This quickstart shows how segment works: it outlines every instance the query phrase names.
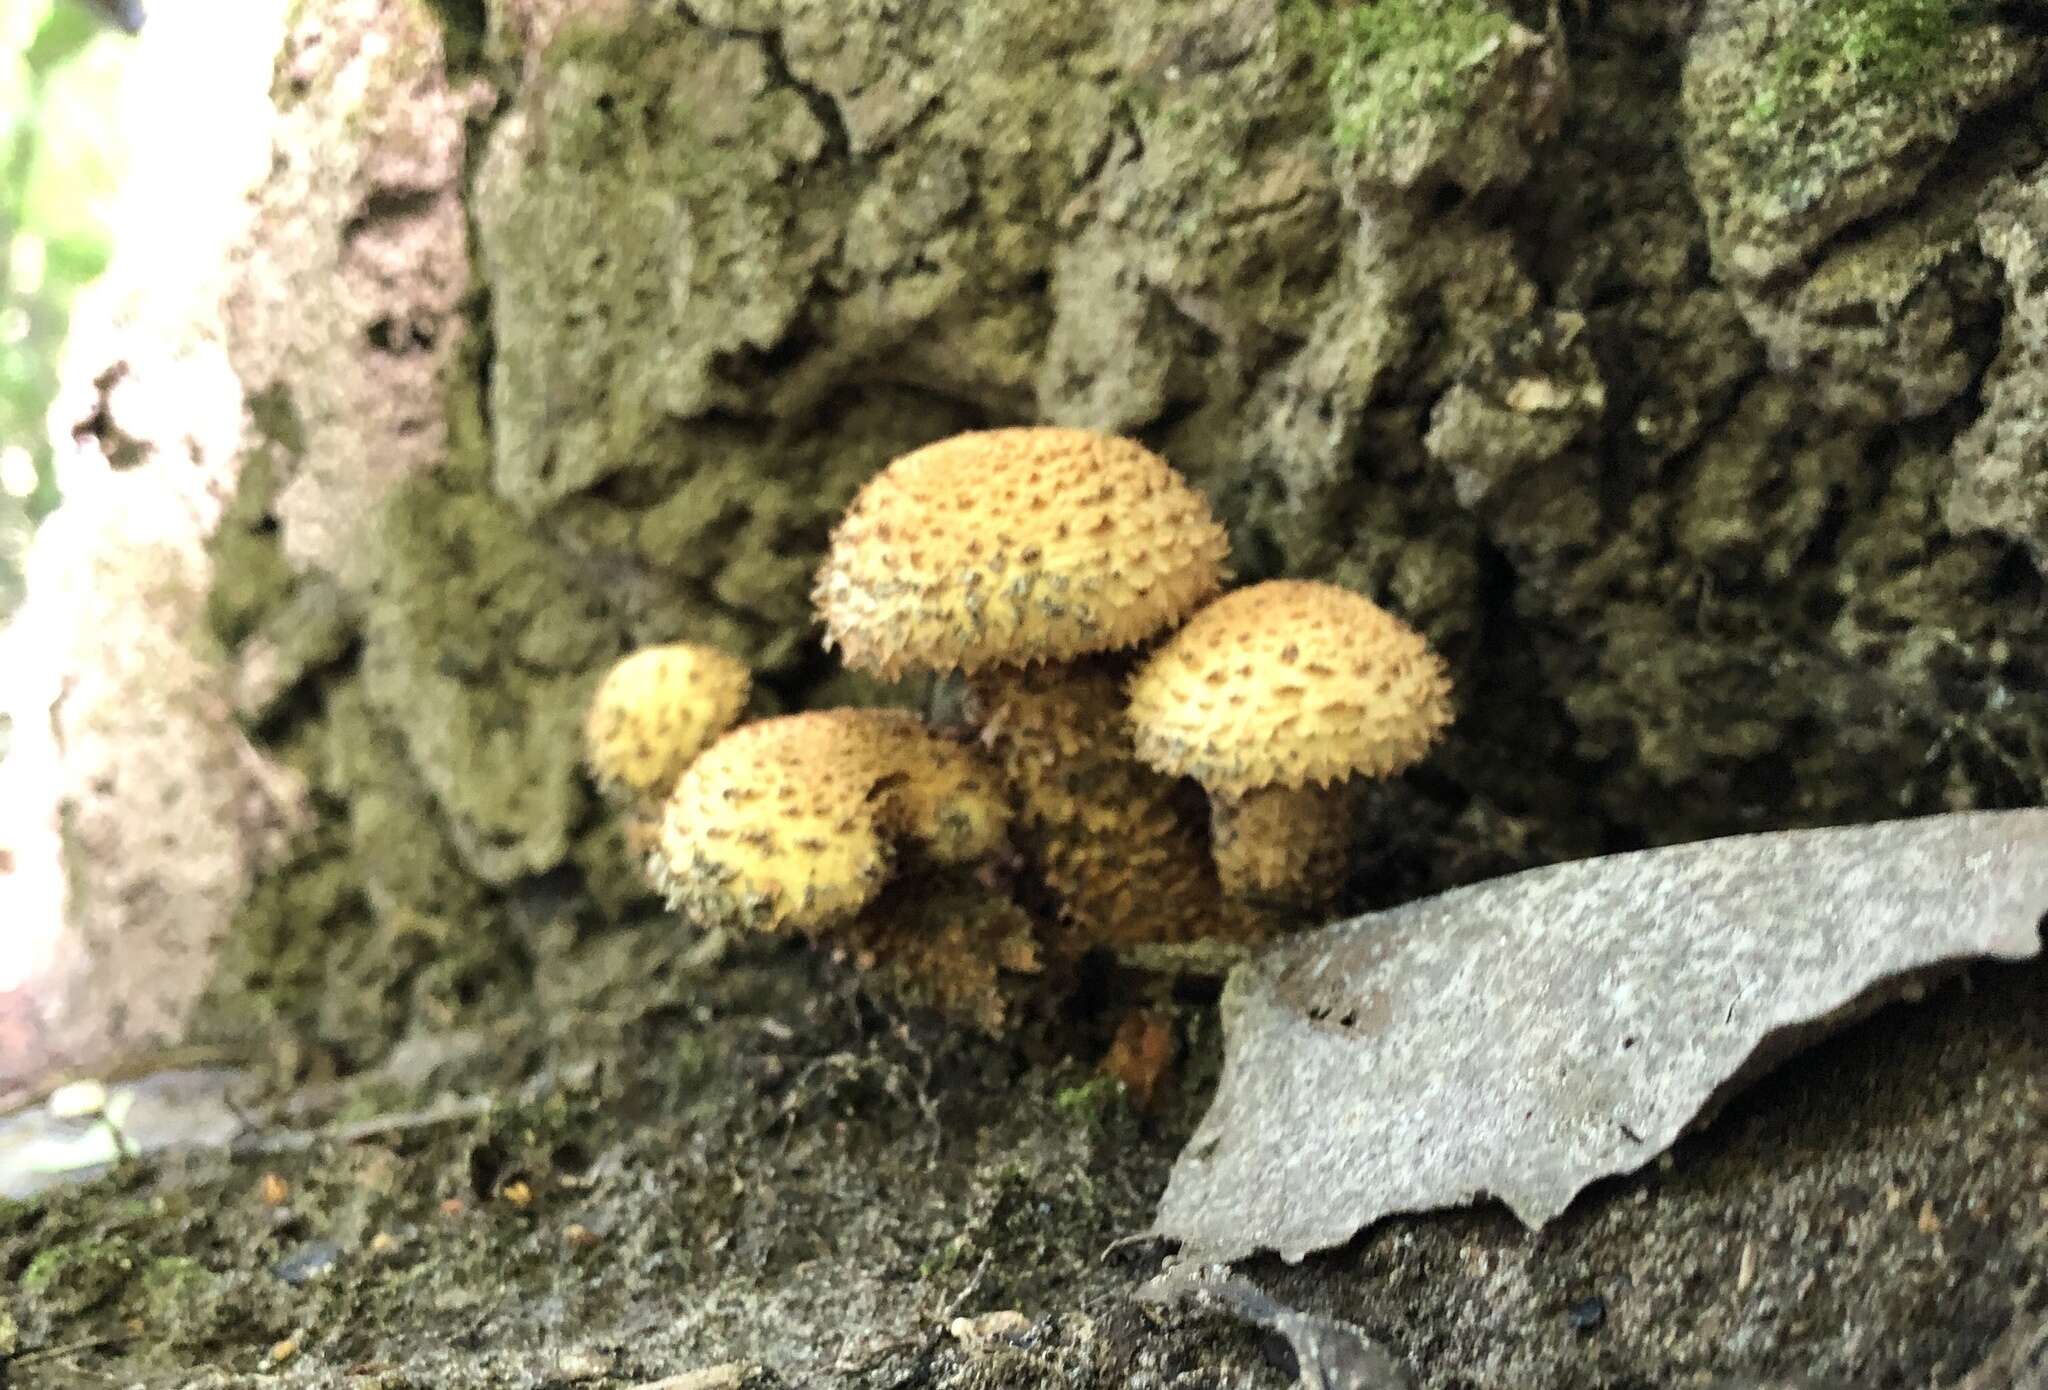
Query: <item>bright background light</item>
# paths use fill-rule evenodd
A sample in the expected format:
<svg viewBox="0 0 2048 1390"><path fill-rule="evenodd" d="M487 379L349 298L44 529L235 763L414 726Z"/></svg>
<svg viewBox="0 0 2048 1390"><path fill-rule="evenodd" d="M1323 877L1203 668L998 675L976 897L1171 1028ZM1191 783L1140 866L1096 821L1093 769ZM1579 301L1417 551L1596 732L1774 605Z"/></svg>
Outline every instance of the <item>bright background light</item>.
<svg viewBox="0 0 2048 1390"><path fill-rule="evenodd" d="M239 448L242 399L220 340L219 305L230 249L250 211L246 193L269 164L271 117L268 91L287 0L239 0L229 8L190 0L153 0L139 38L99 27L81 0L0 0L0 167L26 171L11 184L0 175L0 341L0 390L0 862L0 994L58 988L81 952L66 937L66 890L57 807L68 775L49 720L104 584L92 558L124 540L191 531L189 491L210 482L183 456L118 474L70 428L91 407L91 378L115 362L132 367L114 389L112 407L128 432L223 461ZM119 1010L120 998L69 1006ZM4 1029L0 1029L0 1075L8 1071ZM43 515L33 549L26 545L31 524Z"/></svg>

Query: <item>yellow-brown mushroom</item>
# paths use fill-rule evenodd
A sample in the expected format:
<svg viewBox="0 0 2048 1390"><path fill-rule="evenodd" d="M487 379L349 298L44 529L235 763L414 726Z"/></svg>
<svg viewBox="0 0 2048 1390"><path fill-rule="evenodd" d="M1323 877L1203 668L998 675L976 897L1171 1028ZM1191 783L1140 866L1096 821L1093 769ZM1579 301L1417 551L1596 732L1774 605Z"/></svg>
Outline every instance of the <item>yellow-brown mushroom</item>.
<svg viewBox="0 0 2048 1390"><path fill-rule="evenodd" d="M1220 588L1228 542L1204 500L1161 458L1132 440L1061 427L1023 427L960 434L901 456L867 483L837 528L814 595L828 638L852 668L891 678L910 672L1015 668L1130 647L1179 622Z"/></svg>
<svg viewBox="0 0 2048 1390"><path fill-rule="evenodd" d="M915 716L899 711L838 709L765 720L736 730L714 745L683 777L665 810L650 869L677 909L698 925L799 933L855 965L897 999L927 1005L993 1033L1001 1030L1027 977L1040 968L1031 921L1016 905L979 889L973 868L1005 843L1010 812L994 771L974 752L933 733Z"/></svg>
<svg viewBox="0 0 2048 1390"><path fill-rule="evenodd" d="M697 756L737 720L749 697L751 684L747 667L722 651L697 644L679 643L641 648L617 662L604 676L591 700L585 723L585 754L588 767L602 792L616 801L659 805Z"/></svg>
<svg viewBox="0 0 2048 1390"><path fill-rule="evenodd" d="M640 648L620 660L603 676L588 706L584 727L584 760L601 793L622 810L626 849L637 860L654 844L662 803L692 761L739 718L751 694L751 675L742 663L718 649L690 642Z"/></svg>
<svg viewBox="0 0 2048 1390"><path fill-rule="evenodd" d="M1078 429L1034 426L960 434L899 457L865 486L836 530L813 595L829 642L854 669L892 678L913 671L966 674L971 717L1016 794L1024 846L1056 898L1078 947L1181 940L1230 931L1199 839L1179 813L1175 786L1135 761L1121 716L1128 650L1169 630L1220 588L1228 542L1204 500L1164 460L1134 441Z"/></svg>
<svg viewBox="0 0 2048 1390"><path fill-rule="evenodd" d="M889 879L905 842L936 864L966 864L988 855L1001 843L1009 816L995 776L972 752L935 735L914 716L900 711L839 709L784 716L743 726L719 740L689 768L666 804L650 869L675 908L701 925L822 935L855 918Z"/></svg>
<svg viewBox="0 0 2048 1390"><path fill-rule="evenodd" d="M1163 773L1195 778L1210 794L1214 858L1226 892L1240 898L1311 908L1326 905L1338 886L1347 847L1350 778L1390 776L1422 758L1451 719L1450 685L1441 661L1420 634L1366 598L1331 584L1274 580L1231 593L1205 608L1143 665L1130 684L1129 718L1139 757Z"/></svg>

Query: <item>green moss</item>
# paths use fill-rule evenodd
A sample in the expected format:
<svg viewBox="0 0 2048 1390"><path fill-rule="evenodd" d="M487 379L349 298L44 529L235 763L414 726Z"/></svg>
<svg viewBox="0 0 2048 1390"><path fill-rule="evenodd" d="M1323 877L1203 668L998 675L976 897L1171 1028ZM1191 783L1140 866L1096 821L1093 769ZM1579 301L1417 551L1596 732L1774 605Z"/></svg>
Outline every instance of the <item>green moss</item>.
<svg viewBox="0 0 2048 1390"><path fill-rule="evenodd" d="M1513 32L1510 17L1477 0L1384 0L1380 3L1347 4L1331 11L1305 2L1291 10L1293 24L1315 58L1316 70L1328 98L1332 136L1339 148L1350 149L1431 117L1453 116L1471 103L1471 75Z"/></svg>
<svg viewBox="0 0 2048 1390"><path fill-rule="evenodd" d="M1122 1104L1125 1096L1125 1088L1121 1082L1109 1075L1097 1075L1082 1083L1061 1089L1055 1096L1055 1106L1063 1114L1082 1119L1094 1119Z"/></svg>
<svg viewBox="0 0 2048 1390"><path fill-rule="evenodd" d="M489 477L492 452L490 429L485 403L485 385L492 345L487 302L474 295L464 310L469 325L444 368L440 384L448 433L446 456L440 470L450 478L482 487Z"/></svg>
<svg viewBox="0 0 2048 1390"><path fill-rule="evenodd" d="M249 396L248 405L255 430L262 438L295 458L303 456L306 447L305 428L303 419L289 390L281 384L274 384ZM263 493L262 507L266 511L272 494ZM265 478L267 484L269 474L266 468Z"/></svg>
<svg viewBox="0 0 2048 1390"><path fill-rule="evenodd" d="M223 647L232 650L254 633L268 615L281 606L291 587L291 573L273 536L224 528L216 537L212 549L218 579L205 598L208 628Z"/></svg>
<svg viewBox="0 0 2048 1390"><path fill-rule="evenodd" d="M139 1248L125 1237L87 1238L50 1246L34 1257L21 1277L19 1286L23 1295L52 1315L75 1316L100 1306L125 1286L141 1259Z"/></svg>
<svg viewBox="0 0 2048 1390"><path fill-rule="evenodd" d="M338 827L323 822L301 840L291 858L258 879L238 909L221 945L219 963L194 1023L197 1036L223 1038L321 1036L327 1009L351 991L329 962L360 952L372 921Z"/></svg>
<svg viewBox="0 0 2048 1390"><path fill-rule="evenodd" d="M187 1300L211 1289L215 1280L195 1258L174 1255L152 1261L145 1270L138 1286L138 1293L146 1306L153 1306L167 1300Z"/></svg>
<svg viewBox="0 0 2048 1390"><path fill-rule="evenodd" d="M437 478L403 484L382 511L369 558L377 581L365 609L364 690L380 724L396 735L465 867L491 883L552 869L567 857L574 828L587 807L578 764L582 713L597 672L624 644L600 593L500 501Z"/></svg>
<svg viewBox="0 0 2048 1390"><path fill-rule="evenodd" d="M294 578L284 558L271 508L278 490L278 469L272 446L255 450L241 471L234 496L209 547L217 576L205 602L209 629L225 648L232 649L246 639L288 595ZM251 399L259 427L279 450L291 450L285 439L297 439L297 417L278 393L267 393Z"/></svg>
<svg viewBox="0 0 2048 1390"><path fill-rule="evenodd" d="M150 1335L172 1345L189 1345L204 1341L223 1322L225 1281L191 1256L176 1255L151 1260L129 1292L132 1309Z"/></svg>
<svg viewBox="0 0 2048 1390"><path fill-rule="evenodd" d="M1953 0L1824 0L1802 14L1770 56L1764 77L1748 113L1757 124L1769 124L1816 102L1838 107L1909 92L1927 83L1954 37L1959 7Z"/></svg>

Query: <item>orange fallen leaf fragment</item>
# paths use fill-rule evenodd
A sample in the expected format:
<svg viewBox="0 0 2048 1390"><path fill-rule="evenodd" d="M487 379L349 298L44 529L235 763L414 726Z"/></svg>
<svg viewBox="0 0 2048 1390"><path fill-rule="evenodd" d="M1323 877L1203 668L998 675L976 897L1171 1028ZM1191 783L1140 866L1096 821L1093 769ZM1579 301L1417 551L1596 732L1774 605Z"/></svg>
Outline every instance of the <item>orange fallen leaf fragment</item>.
<svg viewBox="0 0 2048 1390"><path fill-rule="evenodd" d="M1163 1083L1167 1078L1179 1050L1172 1023L1157 1012L1139 1009L1126 1014L1102 1063L1102 1071L1123 1084L1135 1108L1141 1113L1149 1112Z"/></svg>

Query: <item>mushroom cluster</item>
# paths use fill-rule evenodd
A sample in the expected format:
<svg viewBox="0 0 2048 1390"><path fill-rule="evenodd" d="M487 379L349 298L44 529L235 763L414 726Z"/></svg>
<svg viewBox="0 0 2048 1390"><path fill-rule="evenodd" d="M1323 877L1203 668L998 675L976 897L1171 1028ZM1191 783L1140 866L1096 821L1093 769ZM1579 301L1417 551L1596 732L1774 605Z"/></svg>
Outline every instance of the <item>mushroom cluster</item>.
<svg viewBox="0 0 2048 1390"><path fill-rule="evenodd" d="M1000 778L977 751L936 733L907 711L835 708L735 724L751 693L745 666L715 649L676 643L633 652L608 671L593 695L585 725L586 762L599 789L624 809L628 842L672 907L703 928L799 934L891 981L898 991L997 1030L1009 1016L1010 978L1035 974L1041 965L1031 921L1018 905L982 893L971 870L1006 846L1012 811Z"/></svg>
<svg viewBox="0 0 2048 1390"><path fill-rule="evenodd" d="M1220 909L1198 836L1178 809L1175 782L1136 761L1122 716L1130 653L1175 628L1221 588L1228 542L1205 502L1163 459L1131 440L1048 426L956 435L898 458L860 492L833 537L813 595L827 638L851 668L890 679L913 671L965 676L970 719L1017 798L1021 846L1060 907L1059 933L1070 948L1175 941L1250 930Z"/></svg>
<svg viewBox="0 0 2048 1390"><path fill-rule="evenodd" d="M826 638L850 668L887 679L920 674L962 678L968 727L953 737L902 711L831 709L733 725L748 697L745 669L701 648L664 647L629 656L601 684L588 721L589 762L599 783L638 816L651 876L682 914L702 925L801 934L993 1028L1007 1015L1001 980L1096 950L1213 939L1254 940L1334 898L1348 854L1348 790L1358 778L1391 775L1423 756L1451 718L1446 672L1421 635L1360 595L1326 584L1278 580L1223 594L1228 541L1206 502L1164 459L1134 441L1078 429L1037 426L964 433L900 456L866 484L833 534L812 595ZM989 871L1015 864L1022 879L1007 895Z"/></svg>

